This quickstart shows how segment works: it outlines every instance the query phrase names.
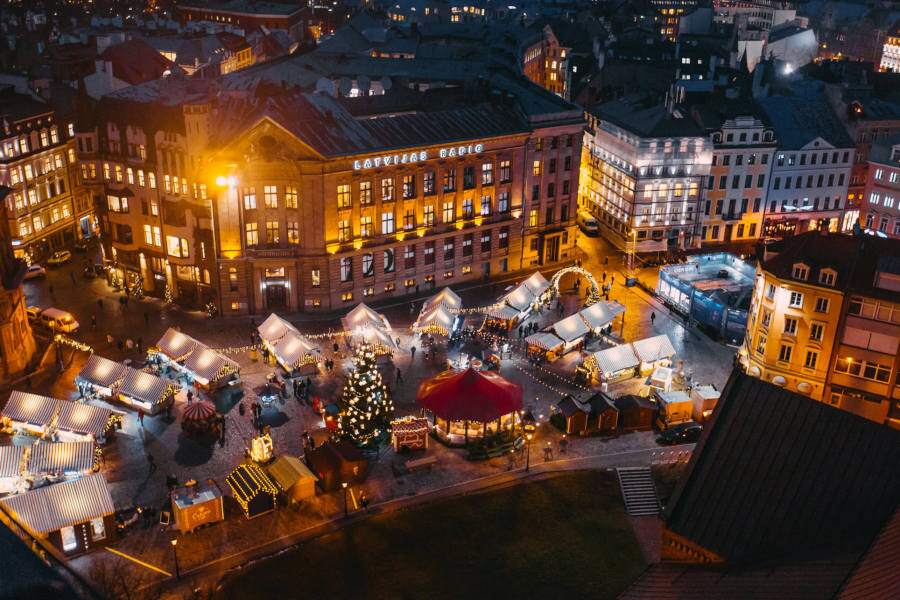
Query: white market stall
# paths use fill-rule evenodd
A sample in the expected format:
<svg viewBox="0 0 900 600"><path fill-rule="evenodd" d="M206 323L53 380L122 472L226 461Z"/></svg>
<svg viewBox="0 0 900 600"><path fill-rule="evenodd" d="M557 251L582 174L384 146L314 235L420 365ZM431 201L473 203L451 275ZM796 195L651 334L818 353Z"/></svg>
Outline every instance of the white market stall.
<svg viewBox="0 0 900 600"><path fill-rule="evenodd" d="M51 428L58 411L60 400L27 392L13 391L9 398L0 415L3 419L7 427L11 427L14 431L27 433L39 436L46 434Z"/></svg>
<svg viewBox="0 0 900 600"><path fill-rule="evenodd" d="M544 292L550 287L550 283L543 276L540 272L535 272L528 278L520 283L513 289L498 300L495 304L484 311L488 318L487 326L500 326L508 330L512 328L527 317L531 311L540 300Z"/></svg>
<svg viewBox="0 0 900 600"><path fill-rule="evenodd" d="M96 453L93 441L84 441L80 442L63 442L55 443L39 442L30 447L26 471L29 477L37 479L44 478L54 480L71 479L90 474L96 467Z"/></svg>
<svg viewBox="0 0 900 600"><path fill-rule="evenodd" d="M151 350L150 354L160 362L186 374L197 388L212 392L219 388L240 383L240 367L236 362L212 349L186 334L170 328Z"/></svg>
<svg viewBox="0 0 900 600"><path fill-rule="evenodd" d="M418 317L412 328L415 333L424 334L441 335L449 337L459 330L459 324L462 320L461 316L451 313L445 305L441 304L435 304L427 309L423 308L423 312Z"/></svg>
<svg viewBox="0 0 900 600"><path fill-rule="evenodd" d="M5 494L18 492L27 490L27 483L24 479L23 474L23 468L25 448L21 446L0 446L0 494Z"/></svg>
<svg viewBox="0 0 900 600"><path fill-rule="evenodd" d="M390 332L391 328L387 319L382 315L364 303L360 303L346 314L342 319L342 324L345 331L352 332L358 329L362 329L372 327L381 329L386 332Z"/></svg>
<svg viewBox="0 0 900 600"><path fill-rule="evenodd" d="M257 329L263 344L275 358L278 363L288 372L300 375L310 375L318 372L318 364L321 360L321 349L289 322L273 312Z"/></svg>
<svg viewBox="0 0 900 600"><path fill-rule="evenodd" d="M156 375L128 367L125 377L117 390L118 397L121 402L150 415L156 414L172 404L177 388L166 380Z"/></svg>
<svg viewBox="0 0 900 600"><path fill-rule="evenodd" d="M660 366L667 367L671 365L671 359L676 353L675 349L670 340L666 334L662 334L655 336L632 342L635 354L640 361L640 367L641 373L647 374L653 371L656 367Z"/></svg>
<svg viewBox="0 0 900 600"><path fill-rule="evenodd" d="M110 409L77 402L61 400L59 404L59 412L55 424L56 432L59 440L72 442L91 441L101 444L105 442L109 432L121 420L121 416Z"/></svg>
<svg viewBox="0 0 900 600"><path fill-rule="evenodd" d="M462 299L450 288L445 286L442 290L425 301L422 311L432 308L439 305L443 305L451 312L459 310L462 306Z"/></svg>
<svg viewBox="0 0 900 600"><path fill-rule="evenodd" d="M105 398L111 398L117 386L125 378L127 366L92 353L76 378L76 385L82 397L89 397L96 395Z"/></svg>
<svg viewBox="0 0 900 600"><path fill-rule="evenodd" d="M601 330L611 324L616 316L625 312L625 307L617 301L599 301L583 309L579 313L587 325L595 334L599 334Z"/></svg>
<svg viewBox="0 0 900 600"><path fill-rule="evenodd" d="M589 333L590 329L582 318L578 312L556 323L551 327L556 336L563 340L564 343L563 354L577 348L583 343L584 337Z"/></svg>
<svg viewBox="0 0 900 600"><path fill-rule="evenodd" d="M396 348L396 343L391 334L391 326L386 318L369 307L365 303L361 303L342 317L342 324L345 332L351 336L358 343L364 343L370 345L375 353L379 363L390 361L393 352Z"/></svg>
<svg viewBox="0 0 900 600"><path fill-rule="evenodd" d="M609 382L634 377L640 362L635 354L631 344L623 344L594 352L585 359L584 364L592 373L595 379L602 382Z"/></svg>
<svg viewBox="0 0 900 600"><path fill-rule="evenodd" d="M525 337L528 353L545 354L551 362L557 358L565 346L565 342L554 334L549 332L539 332Z"/></svg>

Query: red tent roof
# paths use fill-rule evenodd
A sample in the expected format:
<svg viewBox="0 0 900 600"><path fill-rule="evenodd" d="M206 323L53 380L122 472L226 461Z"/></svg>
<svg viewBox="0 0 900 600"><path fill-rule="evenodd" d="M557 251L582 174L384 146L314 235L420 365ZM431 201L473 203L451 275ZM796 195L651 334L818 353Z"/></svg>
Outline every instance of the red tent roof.
<svg viewBox="0 0 900 600"><path fill-rule="evenodd" d="M496 420L502 416L523 409L523 389L518 385L493 372L468 369L464 371L447 371L421 384L417 396L417 403L443 419L488 422Z"/></svg>
<svg viewBox="0 0 900 600"><path fill-rule="evenodd" d="M183 410L182 419L185 421L189 421L194 420L199 421L208 419L216 415L216 407L209 401L202 400L187 404Z"/></svg>

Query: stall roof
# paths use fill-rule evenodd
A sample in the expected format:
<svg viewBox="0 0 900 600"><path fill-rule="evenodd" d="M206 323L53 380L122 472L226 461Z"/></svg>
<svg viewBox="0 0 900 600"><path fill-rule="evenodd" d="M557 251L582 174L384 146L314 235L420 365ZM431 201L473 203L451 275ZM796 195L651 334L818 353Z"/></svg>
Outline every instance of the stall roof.
<svg viewBox="0 0 900 600"><path fill-rule="evenodd" d="M423 382L419 388L416 400L419 405L431 411L440 418L455 420L472 420L484 423L492 421L523 408L523 390L520 385L506 379L497 373L486 371L476 371L470 368L463 371L449 370Z"/></svg>
<svg viewBox="0 0 900 600"><path fill-rule="evenodd" d="M611 373L638 366L640 362L629 343L616 346L598 351L592 355L597 364L600 371L606 373Z"/></svg>
<svg viewBox="0 0 900 600"><path fill-rule="evenodd" d="M396 342L387 332L380 328L374 327L366 327L356 332L360 337L362 337L365 343L375 345L382 345L391 348L396 348Z"/></svg>
<svg viewBox="0 0 900 600"><path fill-rule="evenodd" d="M714 386L709 384L693 386L692 390L692 394L697 394L702 399L706 400L719 398L721 394L719 390Z"/></svg>
<svg viewBox="0 0 900 600"><path fill-rule="evenodd" d="M44 473L86 472L94 467L94 443L90 441L85 442L37 443L32 446L27 471L33 474Z"/></svg>
<svg viewBox="0 0 900 600"><path fill-rule="evenodd" d="M427 300L423 305L422 313L426 312L425 311L439 305L443 305L450 309L459 309L462 305L461 298L449 287L445 287L439 292Z"/></svg>
<svg viewBox="0 0 900 600"><path fill-rule="evenodd" d="M690 396L687 392L680 390L673 390L671 391L658 391L656 394L662 404L671 404L691 402Z"/></svg>
<svg viewBox="0 0 900 600"><path fill-rule="evenodd" d="M153 404L160 402L166 397L166 393L169 385L165 380L155 375L131 368L128 369L123 382L118 391L125 396Z"/></svg>
<svg viewBox="0 0 900 600"><path fill-rule="evenodd" d="M35 532L45 534L100 517L112 514L115 510L106 481L102 475L96 474L68 482L58 483L21 494L8 497L0 500L22 522Z"/></svg>
<svg viewBox="0 0 900 600"><path fill-rule="evenodd" d="M343 328L347 331L353 331L362 328L378 328L390 331L390 325L385 317L371 308L367 304L361 302L346 314L342 319Z"/></svg>
<svg viewBox="0 0 900 600"><path fill-rule="evenodd" d="M297 365L304 356L318 356L320 352L318 348L308 339L300 334L288 331L278 342L273 349L275 355L283 364L290 365Z"/></svg>
<svg viewBox="0 0 900 600"><path fill-rule="evenodd" d="M21 423L27 423L38 426L46 426L50 424L56 414L60 400L27 392L13 391L2 411L2 416Z"/></svg>
<svg viewBox="0 0 900 600"><path fill-rule="evenodd" d="M520 311L506 304L492 306L486 309L485 312L489 317L505 320L514 320L520 313Z"/></svg>
<svg viewBox="0 0 900 600"><path fill-rule="evenodd" d="M0 478L15 477L21 475L21 464L25 448L21 446L0 446Z"/></svg>
<svg viewBox="0 0 900 600"><path fill-rule="evenodd" d="M299 335L299 331L289 322L276 314L272 313L257 327L257 331L262 339L271 344L275 344L280 340L288 333L294 333Z"/></svg>
<svg viewBox="0 0 900 600"><path fill-rule="evenodd" d="M598 329L604 327L613 321L614 317L625 312L625 307L617 301L601 301L595 303L590 306L585 308L579 313L583 319L591 329Z"/></svg>
<svg viewBox="0 0 900 600"><path fill-rule="evenodd" d="M538 332L525 338L525 343L547 350L554 350L565 343L564 341L552 333L548 332Z"/></svg>
<svg viewBox="0 0 900 600"><path fill-rule="evenodd" d="M199 342L191 337L170 327L156 345L162 353L174 360L181 360L190 354Z"/></svg>
<svg viewBox="0 0 900 600"><path fill-rule="evenodd" d="M436 326L441 328L448 333L451 331L455 317L447 309L445 305L441 304L437 304L430 307L427 312L423 311L419 316L413 328L415 330L420 330L432 326Z"/></svg>
<svg viewBox="0 0 900 600"><path fill-rule="evenodd" d="M670 358L676 354L675 348L666 334L656 336L632 342L635 355L643 362L653 362L665 358Z"/></svg>
<svg viewBox="0 0 900 600"><path fill-rule="evenodd" d="M303 462L294 456L282 455L267 467L267 471L271 478L283 491L287 491L299 481L311 479L316 482L316 477Z"/></svg>
<svg viewBox="0 0 900 600"><path fill-rule="evenodd" d="M524 282L507 295L505 299L506 303L521 312L529 308L536 296L524 283Z"/></svg>
<svg viewBox="0 0 900 600"><path fill-rule="evenodd" d="M547 279L539 272L535 272L527 279L523 283L534 296L539 296L551 286Z"/></svg>
<svg viewBox="0 0 900 600"><path fill-rule="evenodd" d="M78 378L86 381L94 385L106 388L110 388L121 382L125 376L127 368L125 365L100 356L96 354L92 354L85 365L78 374Z"/></svg>
<svg viewBox="0 0 900 600"><path fill-rule="evenodd" d="M105 432L108 426L110 416L114 414L112 410L87 404L61 400L59 416L56 425L59 430L91 435L95 438L101 437Z"/></svg>
<svg viewBox="0 0 900 600"><path fill-rule="evenodd" d="M267 493L273 495L278 494L278 490L269 476L264 470L254 463L244 463L235 468L226 478L226 482L231 489L233 494L246 502L252 499L261 493Z"/></svg>
<svg viewBox="0 0 900 600"><path fill-rule="evenodd" d="M218 374L223 367L228 367L234 372L239 371L239 365L232 360L218 353L204 345L198 344L198 347L189 355L185 361L185 368L192 372L197 376L208 381L214 381Z"/></svg>
<svg viewBox="0 0 900 600"><path fill-rule="evenodd" d="M590 330L579 314L574 314L552 325L552 328L558 337L569 343L573 342L587 334Z"/></svg>

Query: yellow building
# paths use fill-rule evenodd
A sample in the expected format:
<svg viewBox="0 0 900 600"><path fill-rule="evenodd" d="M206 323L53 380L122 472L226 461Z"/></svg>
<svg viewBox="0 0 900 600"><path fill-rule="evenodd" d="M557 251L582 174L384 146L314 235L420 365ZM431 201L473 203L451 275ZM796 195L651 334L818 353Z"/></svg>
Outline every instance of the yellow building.
<svg viewBox="0 0 900 600"><path fill-rule="evenodd" d="M779 254L759 264L744 345L738 354L741 364L749 374L873 420L900 426L900 391L898 378L900 334L900 260L900 241L874 238L810 232L785 240Z"/></svg>

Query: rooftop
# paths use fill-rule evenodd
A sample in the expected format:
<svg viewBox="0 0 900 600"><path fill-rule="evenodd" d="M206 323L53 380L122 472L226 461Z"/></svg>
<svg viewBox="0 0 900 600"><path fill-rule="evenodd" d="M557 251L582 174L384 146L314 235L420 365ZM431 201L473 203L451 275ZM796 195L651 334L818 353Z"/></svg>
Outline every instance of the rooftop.
<svg viewBox="0 0 900 600"><path fill-rule="evenodd" d="M895 152L894 149L896 146L900 146L900 133L888 138L883 138L872 144L869 155L869 161L889 165L900 165L900 152Z"/></svg>
<svg viewBox="0 0 900 600"><path fill-rule="evenodd" d="M269 15L286 16L298 13L306 7L298 3L276 2L268 2L253 0L193 0L186 2L179 2L178 9L200 9L209 11L234 13L250 15Z"/></svg>
<svg viewBox="0 0 900 600"><path fill-rule="evenodd" d="M854 148L855 144L822 93L815 95L811 92L802 96L798 95L777 95L759 99L758 102L774 126L780 149L797 150L804 148L819 137L835 148Z"/></svg>
<svg viewBox="0 0 900 600"><path fill-rule="evenodd" d="M52 108L47 104L27 95L16 93L11 85L0 86L0 118L11 123L31 118L52 112Z"/></svg>
<svg viewBox="0 0 900 600"><path fill-rule="evenodd" d="M594 112L597 117L611 122L625 129L642 137L649 138L699 137L703 135L703 131L693 118L678 111L670 114L664 103L652 97L645 95L633 95L605 103L595 108Z"/></svg>

